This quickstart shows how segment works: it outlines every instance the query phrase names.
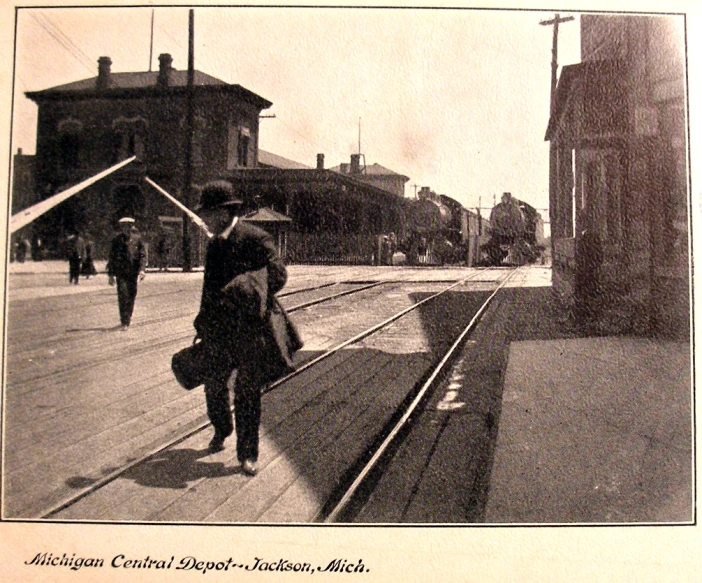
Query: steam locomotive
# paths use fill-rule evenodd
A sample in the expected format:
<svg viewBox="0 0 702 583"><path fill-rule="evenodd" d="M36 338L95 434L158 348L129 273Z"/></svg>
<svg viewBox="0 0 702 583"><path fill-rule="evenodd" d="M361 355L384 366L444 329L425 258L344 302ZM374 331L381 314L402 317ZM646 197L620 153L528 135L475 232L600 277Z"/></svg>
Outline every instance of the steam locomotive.
<svg viewBox="0 0 702 583"><path fill-rule="evenodd" d="M474 263L469 258L471 252L478 247L470 243L472 239L476 239L487 229L488 224L479 214L466 209L456 200L445 195L438 195L424 186L420 191L417 199L411 202L407 211L407 235L401 249L407 256L407 263L411 265L441 265L455 263Z"/></svg>
<svg viewBox="0 0 702 583"><path fill-rule="evenodd" d="M532 206L525 202L512 197L510 193L504 193L502 199L491 211L489 230L489 240L481 245L482 259L481 263L488 266L511 265L523 265L536 262L543 252L545 248L543 244L544 238L543 221L540 214Z"/></svg>
<svg viewBox="0 0 702 583"><path fill-rule="evenodd" d="M502 202L493 208L488 219L481 216L480 211L474 212L465 208L457 201L445 195L438 195L426 188L421 188L417 199L411 202L407 211L407 238L398 246L406 255L408 265L441 265L455 263L490 266L505 265L521 265L537 261L543 251L543 221L540 214L531 205L510 196L509 207Z"/></svg>

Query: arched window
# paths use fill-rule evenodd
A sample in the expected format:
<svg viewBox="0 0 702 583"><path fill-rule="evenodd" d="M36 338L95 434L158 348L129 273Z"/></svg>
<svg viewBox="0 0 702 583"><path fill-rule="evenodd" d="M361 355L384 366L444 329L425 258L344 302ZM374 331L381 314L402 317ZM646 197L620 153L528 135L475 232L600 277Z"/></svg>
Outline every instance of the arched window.
<svg viewBox="0 0 702 583"><path fill-rule="evenodd" d="M82 140L81 136L83 125L80 121L70 118L61 121L58 125L58 159L61 170L71 170L79 167L80 163L80 149Z"/></svg>
<svg viewBox="0 0 702 583"><path fill-rule="evenodd" d="M117 161L125 159L134 156L143 158L145 154L145 140L148 124L143 117L139 116L134 118L128 118L120 117L113 121L112 126L115 132L115 144L116 150L115 157Z"/></svg>

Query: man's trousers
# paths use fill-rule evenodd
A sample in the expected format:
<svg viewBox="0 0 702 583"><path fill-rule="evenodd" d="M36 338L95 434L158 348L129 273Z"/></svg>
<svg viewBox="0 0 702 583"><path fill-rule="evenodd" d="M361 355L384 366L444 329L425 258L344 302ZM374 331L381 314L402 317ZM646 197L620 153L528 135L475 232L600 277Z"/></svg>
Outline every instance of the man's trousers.
<svg viewBox="0 0 702 583"><path fill-rule="evenodd" d="M259 450L259 431L261 415L261 395L263 387L256 377L255 367L247 363L238 370L234 386L234 424L232 420L228 383L230 376L208 381L205 385L205 391L208 415L217 435L224 437L231 435L235 425L237 440L237 459L242 463L247 460L257 461Z"/></svg>
<svg viewBox="0 0 702 583"><path fill-rule="evenodd" d="M137 290L138 275L133 277L117 277L116 281L120 319L122 326L129 326L133 312Z"/></svg>

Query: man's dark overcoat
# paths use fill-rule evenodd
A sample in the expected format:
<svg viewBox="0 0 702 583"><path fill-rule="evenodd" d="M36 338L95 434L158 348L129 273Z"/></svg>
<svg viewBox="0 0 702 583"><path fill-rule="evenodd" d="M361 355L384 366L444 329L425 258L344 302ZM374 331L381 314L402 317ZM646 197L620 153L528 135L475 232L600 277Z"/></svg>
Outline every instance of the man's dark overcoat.
<svg viewBox="0 0 702 583"><path fill-rule="evenodd" d="M227 238L215 237L208 244L200 310L194 324L199 337L217 348L218 352L213 358L213 367L224 370L215 372L227 374L234 368L245 366L250 370L258 372L264 382L284 371L270 371L271 363L291 364L291 354L301 346L300 339L274 296L285 284L287 277L285 266L278 257L273 239L267 232L239 219ZM280 341L280 334L275 334L274 326L280 333L280 326L275 327L276 316L289 335Z"/></svg>
<svg viewBox="0 0 702 583"><path fill-rule="evenodd" d="M144 270L146 263L146 254L144 245L138 232L135 230L128 234L120 233L112 240L107 266L108 275L120 278L136 279L140 272Z"/></svg>

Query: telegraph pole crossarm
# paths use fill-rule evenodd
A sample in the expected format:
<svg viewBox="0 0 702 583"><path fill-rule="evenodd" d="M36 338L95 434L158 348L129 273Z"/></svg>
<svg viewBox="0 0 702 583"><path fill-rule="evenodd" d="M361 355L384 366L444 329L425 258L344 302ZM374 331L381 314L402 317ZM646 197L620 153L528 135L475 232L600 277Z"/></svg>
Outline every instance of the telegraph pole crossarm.
<svg viewBox="0 0 702 583"><path fill-rule="evenodd" d="M573 16L561 17L557 12L553 19L541 21L539 25L546 26L553 26L551 73L550 103L549 118L552 118L555 112L555 102L556 96L558 63L557 59L558 41L558 32L559 24L575 20ZM558 203L557 196L557 152L556 143L552 136L550 141L549 152L549 220L553 224L552 235L559 236L558 222L555 215L557 212Z"/></svg>
<svg viewBox="0 0 702 583"><path fill-rule="evenodd" d="M555 93L557 82L557 71L558 65L557 60L558 32L559 24L575 20L573 16L561 17L557 12L554 18L549 20L541 21L539 25L548 26L553 26L552 62L551 63L551 91L550 114L552 115L554 111L555 101Z"/></svg>

